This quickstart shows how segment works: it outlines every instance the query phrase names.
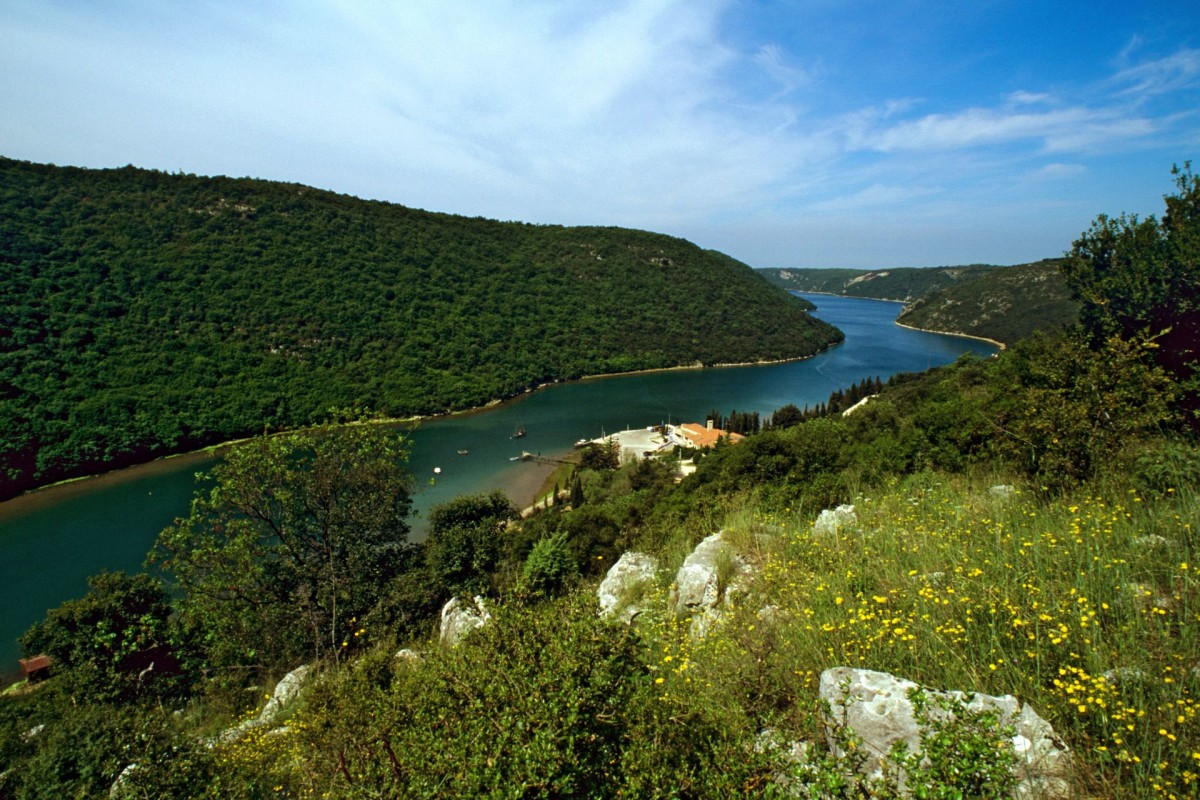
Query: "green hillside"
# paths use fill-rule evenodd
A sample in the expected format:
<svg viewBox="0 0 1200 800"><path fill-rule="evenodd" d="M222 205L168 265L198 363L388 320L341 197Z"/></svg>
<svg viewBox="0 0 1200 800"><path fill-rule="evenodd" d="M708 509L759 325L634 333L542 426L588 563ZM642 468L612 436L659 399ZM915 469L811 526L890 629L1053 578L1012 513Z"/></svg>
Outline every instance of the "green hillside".
<svg viewBox="0 0 1200 800"><path fill-rule="evenodd" d="M809 355L841 338L839 332L805 314L805 305L764 281L745 265L677 238L634 230L543 226L435 214L294 185L246 179L196 177L135 169L87 170L0 159L0 498L51 481L271 428L299 426L327 419L332 408L360 407L391 416L429 414L476 406L552 381L600 373L702 363L743 362Z"/></svg>
<svg viewBox="0 0 1200 800"><path fill-rule="evenodd" d="M1009 344L1036 331L1052 332L1060 330L1078 320L1078 308L1060 271L1061 259L1048 259L1034 263L1005 267L978 265L926 268L905 268L875 271L844 269L767 269L759 270L769 281L788 290L900 301L909 304L897 321L921 329L978 336Z"/></svg>
<svg viewBox="0 0 1200 800"><path fill-rule="evenodd" d="M788 290L910 302L931 292L970 280L998 267L984 265L969 265L931 268L900 268L883 270L767 268L758 270L768 281Z"/></svg>
<svg viewBox="0 0 1200 800"><path fill-rule="evenodd" d="M0 798L221 798L734 798L1152 800L1195 797L1200 783L1200 541L1200 177L1184 168L1162 217L1101 216L1074 244L1062 273L1080 304L1080 324L1062 335L1027 338L989 359L969 357L924 373L896 375L849 415L834 395L819 416L775 414L770 428L701 451L685 448L626 464L602 444L581 449L537 510L523 518L501 493L456 498L430 510L428 538L409 543L404 516L413 491L394 429L365 424L258 437L231 448L183 517L163 531L149 558L155 574L94 576L85 597L64 602L20 638L24 653L51 658L51 675L0 693ZM861 684L851 699L849 672L905 679Z"/></svg>
<svg viewBox="0 0 1200 800"><path fill-rule="evenodd" d="M926 330L964 333L1010 344L1037 331L1049 333L1057 332L1078 321L1078 303L1073 299L1060 269L1061 260L1048 260L1031 264L988 270L956 283L927 293L908 306L897 320L902 324Z"/></svg>

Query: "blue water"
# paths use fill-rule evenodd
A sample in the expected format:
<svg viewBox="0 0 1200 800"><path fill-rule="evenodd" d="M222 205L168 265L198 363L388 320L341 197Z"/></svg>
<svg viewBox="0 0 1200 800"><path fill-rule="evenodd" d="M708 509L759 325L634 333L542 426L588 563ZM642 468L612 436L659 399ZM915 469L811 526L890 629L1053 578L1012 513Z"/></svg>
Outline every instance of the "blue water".
<svg viewBox="0 0 1200 800"><path fill-rule="evenodd" d="M525 451L551 457L569 451L576 440L622 429L666 422L702 421L709 410L758 412L765 417L784 404L817 405L835 391L865 378L926 369L953 361L966 352L988 355L997 349L983 341L908 330L893 324L902 306L898 303L804 294L819 307L815 314L846 332L845 342L808 360L767 365L659 372L588 380L552 386L481 412L424 421L411 434L410 464L419 488L414 504L418 514L459 494L504 489L517 500L527 500L540 482L542 470L513 459ZM197 472L211 465L213 457L193 454L40 491L0 504L0 674L7 672L19 654L15 639L50 608L86 592L86 577L105 569L136 571L159 532L176 517L187 514ZM525 427L526 437L511 438L518 427ZM423 525L418 515L413 532L419 537Z"/></svg>

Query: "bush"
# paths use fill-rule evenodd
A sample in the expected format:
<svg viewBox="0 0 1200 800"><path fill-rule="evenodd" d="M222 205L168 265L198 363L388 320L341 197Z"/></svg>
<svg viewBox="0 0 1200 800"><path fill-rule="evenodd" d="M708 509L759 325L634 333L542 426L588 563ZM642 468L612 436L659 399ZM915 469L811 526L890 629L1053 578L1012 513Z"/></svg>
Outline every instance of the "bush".
<svg viewBox="0 0 1200 800"><path fill-rule="evenodd" d="M83 599L67 601L49 612L46 619L36 624L20 638L27 655L46 653L54 660L54 671L60 671L70 690L83 700L130 701L140 696L159 696L184 689L186 681L181 672L176 643L176 631L170 623L171 605L160 581L145 574L131 575L119 572L99 574L88 579L89 591Z"/></svg>
<svg viewBox="0 0 1200 800"><path fill-rule="evenodd" d="M535 596L547 596L557 593L565 586L570 577L578 572L565 532L560 532L537 541L525 562L522 575L522 581L526 590Z"/></svg>

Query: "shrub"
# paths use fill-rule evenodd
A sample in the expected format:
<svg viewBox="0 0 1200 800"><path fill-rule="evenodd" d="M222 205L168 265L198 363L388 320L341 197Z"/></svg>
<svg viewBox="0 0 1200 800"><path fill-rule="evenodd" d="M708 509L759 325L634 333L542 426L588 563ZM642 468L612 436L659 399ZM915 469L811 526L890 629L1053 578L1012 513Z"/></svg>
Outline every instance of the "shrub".
<svg viewBox="0 0 1200 800"><path fill-rule="evenodd" d="M526 590L536 596L547 596L557 593L577 571L575 562L565 532L558 532L540 540L535 544L525 562L522 575L523 584Z"/></svg>

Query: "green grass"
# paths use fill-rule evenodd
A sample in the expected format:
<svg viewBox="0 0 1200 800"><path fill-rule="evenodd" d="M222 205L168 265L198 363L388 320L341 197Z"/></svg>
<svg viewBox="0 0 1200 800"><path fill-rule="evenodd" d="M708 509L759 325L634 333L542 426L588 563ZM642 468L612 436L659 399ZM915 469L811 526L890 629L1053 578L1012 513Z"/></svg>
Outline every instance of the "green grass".
<svg viewBox="0 0 1200 800"><path fill-rule="evenodd" d="M721 688L722 702L765 722L773 720L812 738L816 731L816 681L824 668L847 665L891 672L930 687L1015 695L1048 719L1075 752L1080 792L1113 797L1188 797L1197 793L1200 768L1200 672L1200 587L1195 564L1196 493L1184 486L1153 502L1117 480L1050 501L1024 492L1006 499L989 493L988 484L928 474L895 483L876 496L857 498L858 525L832 538L811 536L811 515L793 519L763 512L747 524L745 508L736 515L748 528L784 530L770 547L758 542L759 582L726 624L701 642L690 642L661 628L664 695L696 692L692 684ZM773 607L770 625L758 613L765 604ZM671 664L688 666L683 672L666 669Z"/></svg>

